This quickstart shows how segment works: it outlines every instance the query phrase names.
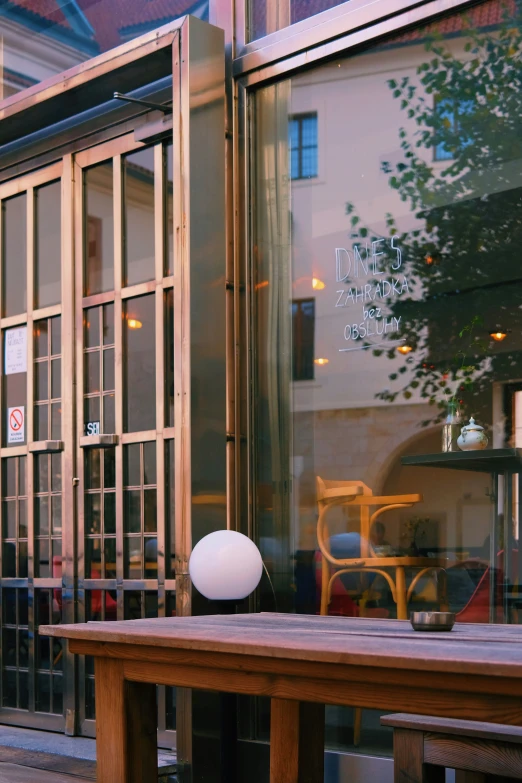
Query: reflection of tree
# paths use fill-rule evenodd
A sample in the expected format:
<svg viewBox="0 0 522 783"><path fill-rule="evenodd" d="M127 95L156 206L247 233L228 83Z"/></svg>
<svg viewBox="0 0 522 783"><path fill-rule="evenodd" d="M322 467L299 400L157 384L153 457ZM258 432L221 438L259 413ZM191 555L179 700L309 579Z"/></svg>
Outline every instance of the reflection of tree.
<svg viewBox="0 0 522 783"><path fill-rule="evenodd" d="M401 233L392 214L385 215L389 234L398 236L413 295L390 300L391 315L401 317L402 335L414 350L406 356L403 366L390 375L391 389L377 395L392 402L399 396L410 398L414 390L434 405L445 406L444 401L456 391L470 412L480 415L480 407L490 406L490 382L522 377L522 37L514 16L499 29L485 33L468 28L463 38L456 40L456 47L465 51L457 56L450 51L441 37L433 36L424 45L429 58L417 68L418 84L408 77L387 82L410 123L399 131L403 160L394 167L382 164L390 185L415 215L417 228L410 233ZM371 239L369 229L363 228L352 204L345 206L358 237ZM504 343L491 345L487 332L497 325L512 330ZM396 259L395 253L385 258L388 272ZM386 355L397 360L397 352L391 348ZM437 157L445 159L443 163L427 162Z"/></svg>

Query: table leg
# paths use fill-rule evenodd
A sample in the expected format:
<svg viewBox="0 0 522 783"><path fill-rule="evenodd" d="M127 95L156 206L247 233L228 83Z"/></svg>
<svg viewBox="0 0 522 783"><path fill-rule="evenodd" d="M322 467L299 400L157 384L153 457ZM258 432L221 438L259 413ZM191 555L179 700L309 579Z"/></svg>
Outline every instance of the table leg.
<svg viewBox="0 0 522 783"><path fill-rule="evenodd" d="M301 702L291 700L271 698L270 783L324 783L324 733L325 711L324 705Z"/></svg>
<svg viewBox="0 0 522 783"><path fill-rule="evenodd" d="M95 658L95 665L97 783L150 783L158 778L157 755L157 726L156 689L154 685L125 681L123 674L123 665L121 661L102 658Z"/></svg>
<svg viewBox="0 0 522 783"><path fill-rule="evenodd" d="M396 588L397 610L397 619L404 620L408 619L407 612L407 592L405 570L403 566L396 566Z"/></svg>

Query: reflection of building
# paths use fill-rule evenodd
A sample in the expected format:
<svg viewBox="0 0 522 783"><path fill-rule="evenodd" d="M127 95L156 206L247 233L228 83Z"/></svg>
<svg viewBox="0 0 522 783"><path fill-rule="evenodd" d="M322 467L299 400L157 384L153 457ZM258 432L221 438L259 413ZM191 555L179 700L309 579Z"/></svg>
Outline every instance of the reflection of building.
<svg viewBox="0 0 522 783"><path fill-rule="evenodd" d="M57 0L10 0L0 5L0 67L2 75L4 97L69 68L99 53L110 49L169 22L175 18L189 13L202 19L208 18L208 0L148 0L80 0L72 2L61 2Z"/></svg>
<svg viewBox="0 0 522 783"><path fill-rule="evenodd" d="M408 451L439 451L438 426L421 427L421 420L433 418L433 409L421 398L419 386L392 403L377 396L385 390L408 385L415 377L396 348L403 333L398 322L392 323L390 305L403 296L420 300L427 294L407 251L382 275L372 256L372 242L357 232L362 225L377 239L376 251L380 252L393 242L386 224L386 215L393 215L399 233L410 234L423 225L389 185L390 170L403 160L399 130L415 135L415 119L407 117L389 84L408 78L418 85L418 67L427 60L424 42L411 35L400 39L400 46L392 44L350 60L338 61L292 80L291 98L280 109L288 114L293 157L302 155L301 135L295 130L296 118L316 117L317 168L307 177L293 177L290 194L292 229L292 298L298 308L293 317L293 382L291 399L295 453L304 459L304 471L299 480L300 512L313 518L315 506L315 476L361 478L379 493L400 470L400 456ZM490 506L484 501L485 479L480 476L470 476L465 488L457 477L434 473L425 476L404 468L404 481L413 480L426 497L422 514L441 520L433 547L480 547L487 535ZM398 546L406 511L387 515L390 534ZM453 162L433 160L433 150L420 148L416 154L440 174ZM446 47L458 61L465 56L462 37L450 38ZM304 338L299 314L305 301L313 314ZM479 24L498 24L500 12L496 6L488 16L477 11ZM310 376L295 374L305 358L312 363L311 350L315 359ZM501 425L505 413L490 408L489 426ZM493 303L487 323L500 319L500 303ZM364 343L382 348L380 357L360 348ZM354 329L368 328L368 339L354 339ZM314 531L307 527L307 546L313 542ZM434 100L429 94L416 92L432 106ZM444 497L437 491L442 480L446 486ZM405 278L409 280L409 290L403 291ZM410 517L421 513L418 509L409 512ZM406 367L406 373L398 375L400 367ZM507 353L514 344L502 346ZM467 515L460 510L463 505L469 510ZM306 544L297 532L301 547ZM292 170L298 166L291 157ZM347 214L347 202L353 211Z"/></svg>

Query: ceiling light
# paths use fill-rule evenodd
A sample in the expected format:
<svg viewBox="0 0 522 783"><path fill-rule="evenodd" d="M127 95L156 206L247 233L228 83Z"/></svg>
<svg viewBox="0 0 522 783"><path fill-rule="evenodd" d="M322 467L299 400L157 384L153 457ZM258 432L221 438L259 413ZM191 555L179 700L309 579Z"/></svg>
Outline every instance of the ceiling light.
<svg viewBox="0 0 522 783"><path fill-rule="evenodd" d="M508 332L509 331L501 328L497 328L494 330L490 330L489 334L492 339L497 342L502 342L507 336Z"/></svg>

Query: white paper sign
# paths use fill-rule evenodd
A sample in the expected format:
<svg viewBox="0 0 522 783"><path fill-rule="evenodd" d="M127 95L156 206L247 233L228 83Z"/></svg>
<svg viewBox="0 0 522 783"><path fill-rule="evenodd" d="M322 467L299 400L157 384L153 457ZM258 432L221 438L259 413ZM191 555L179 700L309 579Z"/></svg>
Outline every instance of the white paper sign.
<svg viewBox="0 0 522 783"><path fill-rule="evenodd" d="M6 330L5 335L5 375L20 373L25 373L27 370L27 327L23 326Z"/></svg>
<svg viewBox="0 0 522 783"><path fill-rule="evenodd" d="M25 428L25 406L9 407L7 412L8 438L7 440L8 444L15 443L24 443L25 434L24 436Z"/></svg>

